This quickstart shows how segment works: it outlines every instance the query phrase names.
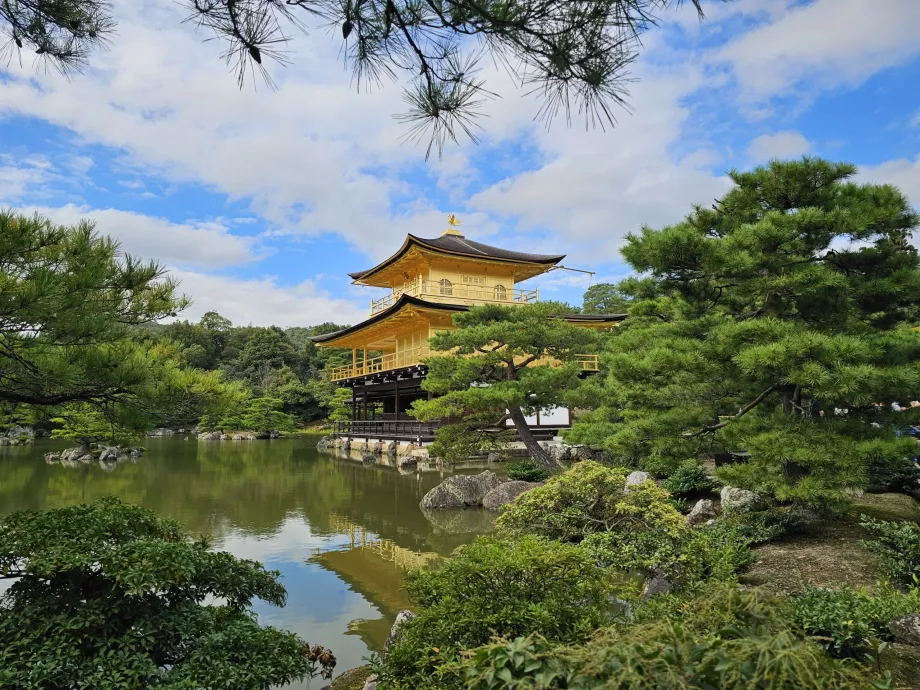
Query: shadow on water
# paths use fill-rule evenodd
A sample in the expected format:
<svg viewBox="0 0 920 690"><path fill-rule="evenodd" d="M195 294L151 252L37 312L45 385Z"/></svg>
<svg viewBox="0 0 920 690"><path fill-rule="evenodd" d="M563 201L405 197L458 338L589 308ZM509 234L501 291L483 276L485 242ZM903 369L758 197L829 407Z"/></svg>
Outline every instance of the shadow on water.
<svg viewBox="0 0 920 690"><path fill-rule="evenodd" d="M316 452L314 437L265 441L187 441L181 436L146 439L147 452L141 459L104 464L47 464L42 455L65 444L44 440L22 447L0 447L0 517L20 509L44 509L88 502L110 494L180 520L190 532L212 534L216 547L280 571L289 595L287 607L280 609L261 604L256 607L262 622L296 631L306 640L331 647L339 660L338 671L362 664L362 658L381 647L397 611L409 605L402 587L406 569L428 565L491 527L493 515L479 510L422 513L418 505L422 496L451 473L425 466L408 472Z"/></svg>

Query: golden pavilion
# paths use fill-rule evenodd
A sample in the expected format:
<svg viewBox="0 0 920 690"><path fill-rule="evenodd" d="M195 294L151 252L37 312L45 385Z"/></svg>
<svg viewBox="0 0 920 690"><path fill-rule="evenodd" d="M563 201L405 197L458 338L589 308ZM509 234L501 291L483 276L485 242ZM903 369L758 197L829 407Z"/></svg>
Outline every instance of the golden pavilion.
<svg viewBox="0 0 920 690"><path fill-rule="evenodd" d="M468 239L457 228L459 221L451 214L448 229L439 237L431 239L408 235L400 248L391 256L372 268L349 274L355 284L387 289L388 293L371 301L369 319L337 332L311 337L318 346L351 349L352 363L330 371L331 381L351 388L352 423L343 425L342 432L385 438L426 438L434 435L432 425L419 425L407 413L413 401L429 395L420 387L428 370L421 361L430 354L428 340L436 333L453 328L452 316L476 304L525 305L539 300L539 288L520 286L524 282L560 267L565 255L541 255L499 248ZM576 315L562 316L568 321L593 328L608 328L623 319L624 315ZM585 354L580 362L586 372L598 370L598 356ZM564 420L556 412L549 426L568 426L567 410ZM545 426L537 416L534 426Z"/></svg>

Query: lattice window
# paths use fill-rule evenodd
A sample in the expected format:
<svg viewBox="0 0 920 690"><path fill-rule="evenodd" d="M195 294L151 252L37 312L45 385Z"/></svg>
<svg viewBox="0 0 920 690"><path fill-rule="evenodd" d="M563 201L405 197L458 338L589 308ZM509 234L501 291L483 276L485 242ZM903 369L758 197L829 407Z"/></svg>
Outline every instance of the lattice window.
<svg viewBox="0 0 920 690"><path fill-rule="evenodd" d="M452 283L447 279L440 279L439 282L439 294L443 296L449 296L453 294Z"/></svg>
<svg viewBox="0 0 920 690"><path fill-rule="evenodd" d="M497 301L507 301L508 297L506 288L502 285L496 285L494 288L494 299Z"/></svg>
<svg viewBox="0 0 920 690"><path fill-rule="evenodd" d="M462 282L466 285L485 286L486 282L485 276L466 275L462 275Z"/></svg>

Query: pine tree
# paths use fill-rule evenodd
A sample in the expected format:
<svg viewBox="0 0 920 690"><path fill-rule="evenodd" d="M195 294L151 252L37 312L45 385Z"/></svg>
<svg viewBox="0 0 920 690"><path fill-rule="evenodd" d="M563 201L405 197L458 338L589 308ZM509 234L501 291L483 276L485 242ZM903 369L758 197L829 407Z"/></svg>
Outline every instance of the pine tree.
<svg viewBox="0 0 920 690"><path fill-rule="evenodd" d="M578 355L591 352L596 342L595 332L555 317L565 312L565 305L546 302L518 307L494 305L479 306L454 315L455 330L438 333L429 341L433 350L450 353L426 359L429 368L424 387L438 396L429 401L415 401L412 414L421 419L454 419L458 424L439 430L437 439L442 445L463 447L465 452L478 443L486 443L483 429L503 429L509 419L534 460L551 469L556 469L556 464L534 438L525 419L540 410L566 405L566 401L581 385ZM471 434L483 440L471 442Z"/></svg>
<svg viewBox="0 0 920 690"><path fill-rule="evenodd" d="M881 475L901 476L916 452L916 442L895 432L918 418L917 410L895 411L891 404L905 405L920 393L920 333L913 329L920 321L920 259L908 240L919 219L905 198L895 187L854 183L855 166L806 158L729 174L736 186L710 207L699 206L681 223L628 236L623 255L642 278L628 281L620 287L635 296L628 320L609 341L602 361L607 374L596 392L603 404L572 431L574 440L603 445L618 459L666 477L688 458L708 459L718 452L735 454L743 460L718 469L722 481L761 492L779 500L830 506L843 499L846 488L864 488Z"/></svg>
<svg viewBox="0 0 920 690"><path fill-rule="evenodd" d="M464 134L476 139L479 110L484 100L493 97L479 71L483 56L509 67L520 83L544 96L539 116L549 121L559 115L569 120L574 111L590 125L614 125L613 107L625 104L629 69L641 47L640 37L656 23L656 13L681 4L681 0L509 0L495 4L466 0L182 0L191 12L189 19L226 47L222 57L235 68L240 86L249 73L258 71L271 84L267 61L287 63L292 30L305 32L318 21L341 32L344 58L359 85L375 85L402 76L408 81L404 98L409 108L402 118L411 125L410 140L430 134L429 153ZM13 49L32 52L63 71L82 68L92 52L107 42L114 33L115 20L108 0L18 0L0 3L0 31L9 35ZM689 0L701 17L703 0Z"/></svg>

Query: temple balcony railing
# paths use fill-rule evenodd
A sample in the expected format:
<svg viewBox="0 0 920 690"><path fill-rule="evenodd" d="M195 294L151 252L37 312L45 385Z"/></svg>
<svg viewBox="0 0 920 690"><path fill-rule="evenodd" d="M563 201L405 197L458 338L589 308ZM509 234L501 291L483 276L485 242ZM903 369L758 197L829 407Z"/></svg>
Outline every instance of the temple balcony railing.
<svg viewBox="0 0 920 690"><path fill-rule="evenodd" d="M330 381L335 382L363 376L376 374L421 364L421 360L433 354L427 345L426 345L393 353L389 353L350 365L333 368L330 372ZM600 372L599 359L597 354L575 354L575 360L583 372Z"/></svg>
<svg viewBox="0 0 920 690"><path fill-rule="evenodd" d="M533 303L539 301L539 289L529 290L511 289L500 286L484 286L452 282L448 284L437 281L416 279L406 286L378 299L371 299L371 316L390 307L404 294L433 301L463 304L488 304L519 305Z"/></svg>

